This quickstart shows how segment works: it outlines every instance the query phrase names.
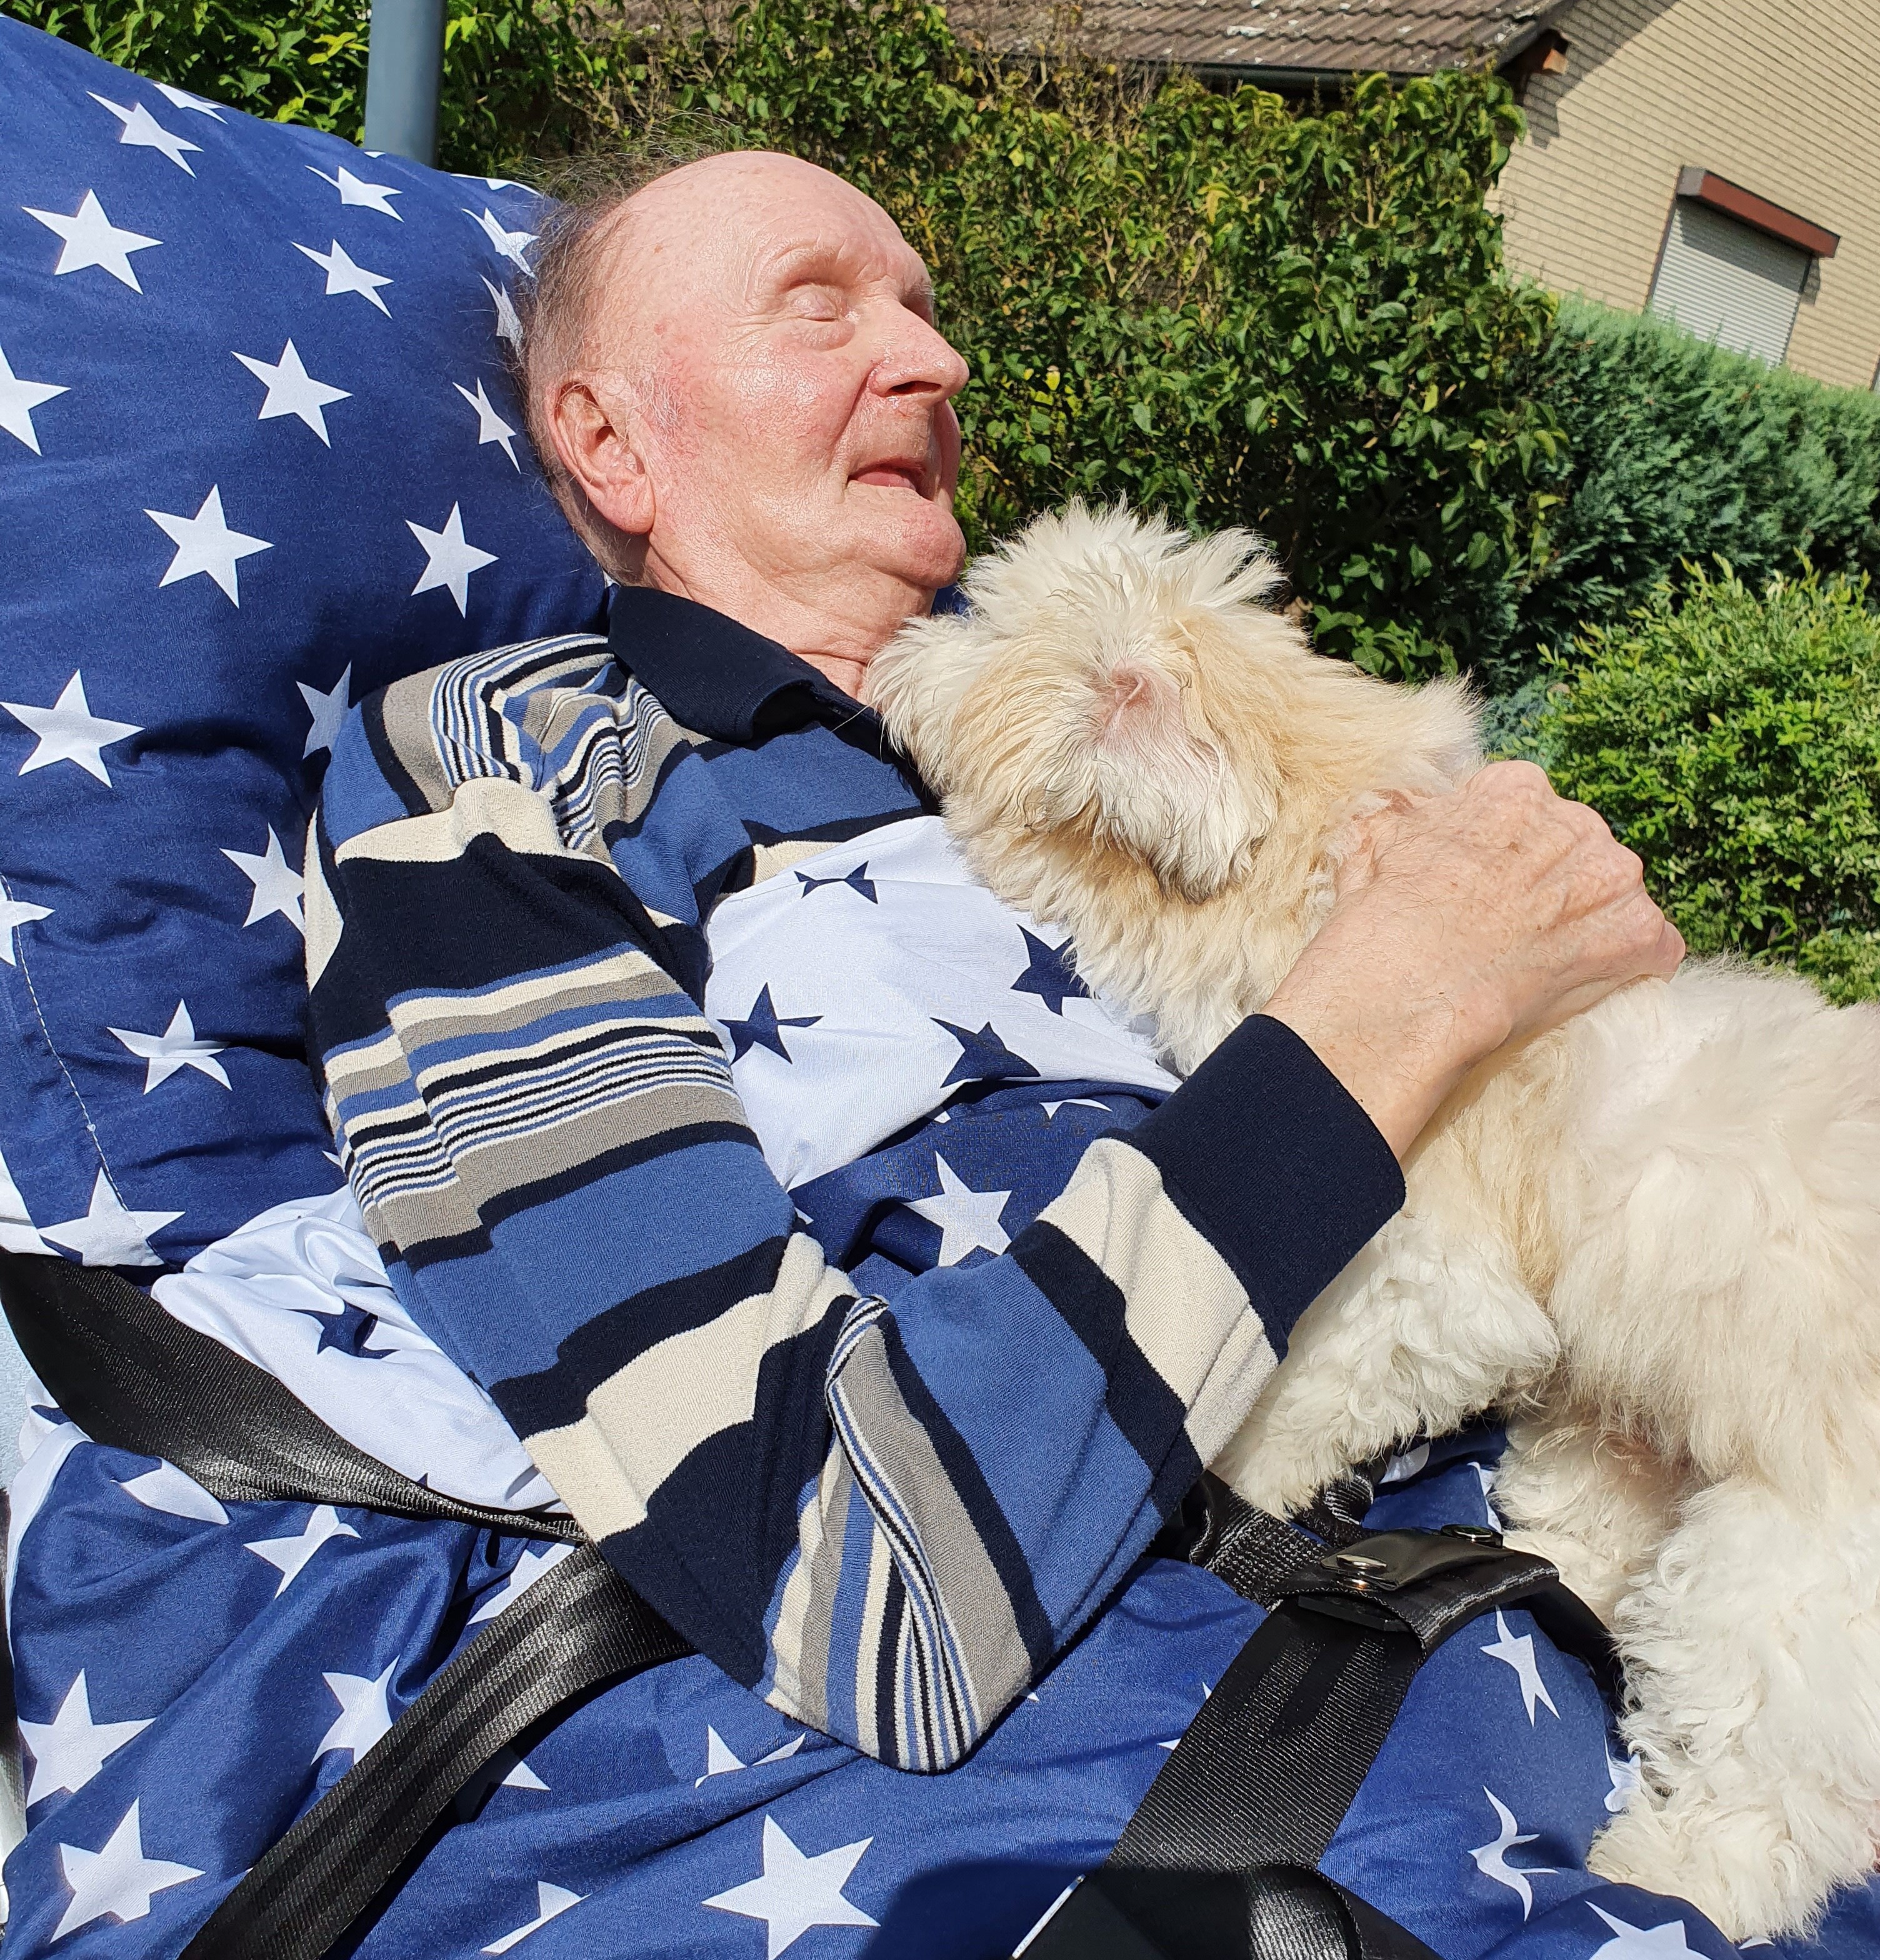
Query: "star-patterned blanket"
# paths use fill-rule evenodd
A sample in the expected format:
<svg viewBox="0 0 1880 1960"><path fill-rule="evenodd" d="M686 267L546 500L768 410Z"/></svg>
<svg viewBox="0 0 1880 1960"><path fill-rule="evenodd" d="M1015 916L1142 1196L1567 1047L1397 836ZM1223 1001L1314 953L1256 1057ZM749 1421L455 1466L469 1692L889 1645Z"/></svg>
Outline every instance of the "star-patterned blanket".
<svg viewBox="0 0 1880 1960"><path fill-rule="evenodd" d="M514 184L451 177L151 84L14 21L0 18L0 1245L150 1270L177 1264L275 1205L332 1190L340 1180L305 1064L302 849L313 799L348 705L386 681L459 652L597 618L603 584L549 500L528 450L504 358L540 200Z"/></svg>
<svg viewBox="0 0 1880 1960"><path fill-rule="evenodd" d="M450 654L594 619L601 590L533 476L498 356L535 220L514 186L450 179L158 88L0 20L0 512L11 548L0 717L0 1244L157 1271L163 1304L272 1367L333 1424L396 1465L485 1502L533 1503L546 1487L482 1389L401 1302L336 1175L301 1050L304 819L349 701ZM952 1771L909 1776L790 1720L701 1656L609 1690L491 1764L358 1951L385 1956L981 1955L1008 1953L1075 1874L1100 1859L1258 1615L1204 1573L1150 1558L1123 1573L1111 1604ZM565 1552L536 1542L317 1505L221 1503L170 1465L101 1449L41 1408L13 1485L5 1576L31 1829L7 1864L13 1960L171 1955L260 1848L371 1747L448 1659ZM901 819L806 853L727 902L718 1020L732 1074L829 1257L880 1293L994 1259L1059 1188L1093 1137L1139 1123L1166 1087L1139 1039L1080 993L1045 932L967 909L927 818ZM1586 1879L1586 1844L1627 1783L1592 1682L1516 1612L1446 1647L1424 1675L1326 1863L1453 1960L1724 1960L1729 1946L1688 1908ZM1494 1441L1478 1436L1409 1452L1373 1513L1377 1526L1485 1519ZM815 1087L845 1002L796 991L819 945L824 969L870 976L857 1037L892 1019L880 1067ZM1880 1907L1869 1894L1843 1898L1809 1960L1880 1952ZM880 912L902 902L956 908L898 940ZM793 895L816 935L793 950L765 895ZM793 1083L841 1107L790 1112ZM936 954L973 944L963 975Z"/></svg>
<svg viewBox="0 0 1880 1960"><path fill-rule="evenodd" d="M525 1960L993 1960L1010 1952L1080 1871L1100 1860L1201 1702L1257 1624L1258 1614L1202 1573L1151 1561L1104 1618L959 1768L936 1778L902 1775L780 1718L696 1658L607 1691L492 1764L457 1801L456 1822L367 1935L361 1960L461 1960L521 1950ZM441 1664L566 1551L306 1505L223 1505L171 1468L103 1450L44 1421L14 1498L29 1518L56 1474L59 1504L33 1522L14 1599L38 1630L19 1685L33 1834L8 1864L11 1952L102 1960L173 1954L247 1856L378 1740ZM1589 1882L1582 1866L1590 1836L1630 1786L1592 1682L1516 1612L1452 1641L1426 1669L1325 1863L1330 1874L1384 1905L1448 1960L1729 1960L1735 1949L1677 1902ZM1479 1436L1410 1453L1371 1516L1378 1527L1485 1519L1494 1445ZM1880 1947L1880 1908L1859 1895L1842 1899L1819 1941L1783 1943L1780 1960L1869 1960ZM45 1589L76 1558L99 1577L82 1601ZM1161 1661L1179 1629L1180 1663Z"/></svg>
<svg viewBox="0 0 1880 1960"><path fill-rule="evenodd" d="M774 1173L813 1217L806 1193L824 1175L853 1164L897 1133L943 1109L960 1083L1095 1082L1167 1095L1176 1079L1157 1062L1150 1037L1115 1006L1093 998L1063 957L1063 936L1013 913L972 877L937 816L907 818L797 863L788 874L727 896L714 910L707 929L712 956L705 1004L726 1039L737 1091ZM1004 1249L994 1209L975 1225L976 1198L950 1169L929 1217L963 1245ZM799 902L822 886L836 886L862 902L835 908ZM939 1261L950 1265L963 1255L950 1240Z"/></svg>

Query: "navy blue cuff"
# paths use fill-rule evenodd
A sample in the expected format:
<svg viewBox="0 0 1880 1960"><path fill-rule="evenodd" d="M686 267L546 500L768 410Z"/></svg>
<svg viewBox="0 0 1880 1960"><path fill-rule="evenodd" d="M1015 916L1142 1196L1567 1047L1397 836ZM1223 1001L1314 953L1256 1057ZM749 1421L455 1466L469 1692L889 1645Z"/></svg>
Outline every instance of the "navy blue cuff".
<svg viewBox="0 0 1880 1960"><path fill-rule="evenodd" d="M1127 1133L1128 1141L1156 1163L1171 1199L1228 1262L1260 1316L1276 1352L1283 1354L1293 1325L1306 1307L1402 1204L1406 1189L1396 1157L1362 1108L1304 1041L1281 1022L1258 1015L1246 1020L1160 1107Z"/></svg>

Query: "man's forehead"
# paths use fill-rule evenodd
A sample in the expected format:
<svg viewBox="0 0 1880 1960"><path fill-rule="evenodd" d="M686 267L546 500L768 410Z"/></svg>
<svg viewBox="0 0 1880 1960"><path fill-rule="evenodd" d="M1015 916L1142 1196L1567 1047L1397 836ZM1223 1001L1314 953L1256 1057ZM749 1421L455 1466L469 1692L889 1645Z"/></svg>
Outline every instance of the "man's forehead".
<svg viewBox="0 0 1880 1960"><path fill-rule="evenodd" d="M889 281L923 294L929 285L926 268L884 210L843 180L799 159L767 153L742 153L703 160L662 177L630 200L620 215L619 269L658 283L717 290L727 301L759 300L778 287L814 278Z"/></svg>

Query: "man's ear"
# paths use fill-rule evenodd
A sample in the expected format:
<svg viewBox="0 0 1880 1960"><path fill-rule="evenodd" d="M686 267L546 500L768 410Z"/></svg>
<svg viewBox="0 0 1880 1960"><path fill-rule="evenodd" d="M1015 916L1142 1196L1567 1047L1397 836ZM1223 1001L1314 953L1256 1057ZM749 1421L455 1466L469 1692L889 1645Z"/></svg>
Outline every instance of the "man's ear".
<svg viewBox="0 0 1880 1960"><path fill-rule="evenodd" d="M628 537L645 537L653 527L657 501L641 444L641 422L624 392L607 387L596 377L571 377L559 387L549 407L550 428L558 457L596 513Z"/></svg>

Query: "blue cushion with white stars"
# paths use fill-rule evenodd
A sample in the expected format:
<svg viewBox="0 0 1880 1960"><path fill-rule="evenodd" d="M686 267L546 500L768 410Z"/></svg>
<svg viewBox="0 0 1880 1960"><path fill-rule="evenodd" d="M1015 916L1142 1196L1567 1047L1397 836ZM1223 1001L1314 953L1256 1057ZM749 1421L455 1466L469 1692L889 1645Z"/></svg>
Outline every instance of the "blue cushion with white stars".
<svg viewBox="0 0 1880 1960"><path fill-rule="evenodd" d="M596 622L603 581L552 504L525 443L504 355L542 204L520 186L432 171L310 130L259 121L125 72L14 21L0 25L0 1245L135 1268L177 1264L272 1204L333 1188L339 1176L304 1059L301 867L307 818L346 705L399 676L475 650Z"/></svg>

